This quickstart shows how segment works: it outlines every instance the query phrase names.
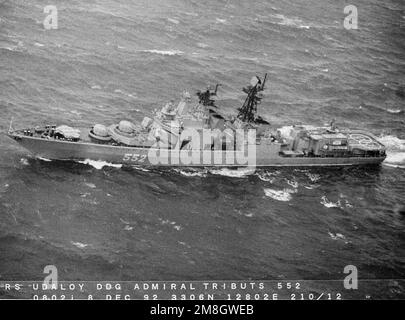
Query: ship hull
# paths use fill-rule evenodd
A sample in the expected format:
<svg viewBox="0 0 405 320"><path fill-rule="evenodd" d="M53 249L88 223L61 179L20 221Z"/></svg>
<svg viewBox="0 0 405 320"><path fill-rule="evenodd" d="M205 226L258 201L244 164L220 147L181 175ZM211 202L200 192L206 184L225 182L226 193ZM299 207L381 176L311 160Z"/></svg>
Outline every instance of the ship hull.
<svg viewBox="0 0 405 320"><path fill-rule="evenodd" d="M82 161L87 159L115 164L152 166L193 167L311 167L340 166L379 165L384 161L385 156L377 157L286 157L279 156L278 154L262 155L256 155L253 160L244 156L243 154L233 151L217 151L205 150L189 152L191 151L166 150L164 153L157 149L146 147L134 147L118 146L84 142L78 142L62 141L51 139L44 139L36 137L32 137L19 134L9 133L8 136L15 140L23 147L31 152L36 157L54 160L65 160Z"/></svg>

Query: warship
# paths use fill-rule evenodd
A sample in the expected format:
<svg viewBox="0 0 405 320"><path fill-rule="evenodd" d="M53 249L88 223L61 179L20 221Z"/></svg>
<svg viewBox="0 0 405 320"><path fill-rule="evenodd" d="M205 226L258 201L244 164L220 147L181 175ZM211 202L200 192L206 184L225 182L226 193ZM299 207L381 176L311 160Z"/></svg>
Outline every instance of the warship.
<svg viewBox="0 0 405 320"><path fill-rule="evenodd" d="M297 125L274 127L258 114L258 106L261 102L267 78L267 74L262 78L254 76L247 87L242 90L247 95L243 104L233 116L224 114L217 105L217 92L220 84L199 92L193 97L187 92L183 92L179 104L169 102L150 117L145 117L140 124L125 120L110 125L96 124L88 128L75 128L64 125L53 125L35 126L23 129L13 129L11 122L8 135L35 156L43 159L76 161L93 160L116 164L143 166L230 167L267 167L284 166L288 167L378 165L386 158L385 146L378 141L375 136L367 131L343 128L338 128L333 121L327 126Z"/></svg>

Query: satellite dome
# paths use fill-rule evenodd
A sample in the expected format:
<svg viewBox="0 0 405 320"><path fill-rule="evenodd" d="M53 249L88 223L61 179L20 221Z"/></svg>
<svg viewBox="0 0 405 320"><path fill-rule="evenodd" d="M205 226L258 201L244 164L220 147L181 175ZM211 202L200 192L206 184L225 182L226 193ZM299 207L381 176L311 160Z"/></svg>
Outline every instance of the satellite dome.
<svg viewBox="0 0 405 320"><path fill-rule="evenodd" d="M95 124L93 128L93 133L98 136L103 137L107 137L109 135L107 127L101 124Z"/></svg>
<svg viewBox="0 0 405 320"><path fill-rule="evenodd" d="M111 140L111 136L110 135L107 127L101 124L95 124L92 129L89 133L89 136L96 141L107 141Z"/></svg>
<svg viewBox="0 0 405 320"><path fill-rule="evenodd" d="M131 122L124 120L122 121L120 121L118 126L118 130L124 133L131 134L134 132L134 126Z"/></svg>

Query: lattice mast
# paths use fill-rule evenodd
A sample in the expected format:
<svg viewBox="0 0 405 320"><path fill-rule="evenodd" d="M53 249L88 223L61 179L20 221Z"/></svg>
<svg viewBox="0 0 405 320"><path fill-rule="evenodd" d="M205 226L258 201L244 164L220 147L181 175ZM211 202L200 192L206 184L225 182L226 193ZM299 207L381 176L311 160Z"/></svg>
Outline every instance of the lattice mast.
<svg viewBox="0 0 405 320"><path fill-rule="evenodd" d="M267 72L262 81L257 75L251 79L250 85L242 89L247 95L244 103L242 107L238 109L239 111L237 118L244 122L255 122L257 118L256 116L257 110L257 105L261 103L262 96L261 96L260 92L264 90L264 86L267 78Z"/></svg>
<svg viewBox="0 0 405 320"><path fill-rule="evenodd" d="M205 106L211 106L216 107L215 104L215 100L212 98L217 95L217 93L218 87L222 84L218 84L215 86L215 90L213 91L209 85L206 90L207 91L197 91L197 93L196 93L199 98L199 103Z"/></svg>

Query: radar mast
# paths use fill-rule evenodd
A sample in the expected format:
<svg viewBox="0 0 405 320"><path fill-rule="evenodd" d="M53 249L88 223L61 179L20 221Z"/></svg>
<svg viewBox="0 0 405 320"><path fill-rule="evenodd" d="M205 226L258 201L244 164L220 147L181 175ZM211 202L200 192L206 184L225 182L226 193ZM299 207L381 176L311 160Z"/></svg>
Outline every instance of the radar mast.
<svg viewBox="0 0 405 320"><path fill-rule="evenodd" d="M242 89L247 95L244 103L242 107L238 109L239 111L237 118L244 122L248 123L251 122L255 122L261 118L256 116L257 110L257 105L261 103L262 95L260 92L263 91L267 76L267 72L262 80L258 76L254 76L251 80L250 85Z"/></svg>
<svg viewBox="0 0 405 320"><path fill-rule="evenodd" d="M213 91L210 86L207 86L207 87L206 91L203 92L199 90L197 93L196 93L199 98L199 103L204 106L209 106L216 107L215 104L215 100L211 98L217 95L218 86L219 88L220 84L218 84L215 86L215 90Z"/></svg>

